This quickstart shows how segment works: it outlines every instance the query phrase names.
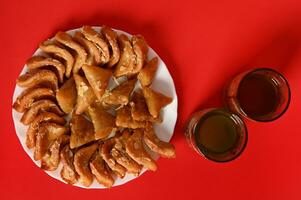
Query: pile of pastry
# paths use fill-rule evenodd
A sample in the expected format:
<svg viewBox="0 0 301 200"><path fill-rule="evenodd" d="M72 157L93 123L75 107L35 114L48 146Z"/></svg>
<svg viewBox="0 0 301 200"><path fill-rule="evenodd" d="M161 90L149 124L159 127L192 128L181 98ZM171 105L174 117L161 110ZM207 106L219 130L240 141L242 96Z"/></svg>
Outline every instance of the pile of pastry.
<svg viewBox="0 0 301 200"><path fill-rule="evenodd" d="M157 69L158 58L147 59L148 45L142 36L136 35L130 38L123 34L119 35L109 27L102 27L99 32L88 26L84 26L72 36L65 32L58 32L53 39L42 42L39 46L43 53L32 57L26 62L28 71L17 79L17 85L25 89L12 105L14 109L23 114L20 121L29 127L26 134L26 145L29 149L33 149L35 160L40 160L42 169L52 171L57 170L61 160L63 166L60 173L63 180L70 184L80 182L83 186L90 187L95 176L98 183L106 187L111 187L116 177L123 178L127 172L138 176L143 167L155 171L157 167L156 163L145 148L147 148L163 157L171 158L175 157L175 149L172 145L159 139L153 129L153 123L162 123L163 119L160 114L161 109L173 101L172 99L159 92L152 89L151 85ZM115 87L109 88L114 82Z"/></svg>

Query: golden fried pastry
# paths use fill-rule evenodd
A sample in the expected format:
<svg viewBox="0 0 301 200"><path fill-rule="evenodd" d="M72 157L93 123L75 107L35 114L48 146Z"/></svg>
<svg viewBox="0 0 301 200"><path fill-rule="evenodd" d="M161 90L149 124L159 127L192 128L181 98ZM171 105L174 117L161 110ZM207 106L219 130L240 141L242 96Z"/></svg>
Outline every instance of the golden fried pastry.
<svg viewBox="0 0 301 200"><path fill-rule="evenodd" d="M90 168L92 172L93 175L95 176L98 183L103 185L108 188L112 187L113 183L114 185L114 180L113 178L110 170L98 151L96 151L93 156L90 162Z"/></svg>
<svg viewBox="0 0 301 200"><path fill-rule="evenodd" d="M42 123L39 127L38 131L37 131L35 148L34 151L34 159L36 160L40 160L44 155L52 142L59 137L64 134L66 134L70 131L69 130L67 127L54 123L49 123L45 122L47 123Z"/></svg>
<svg viewBox="0 0 301 200"><path fill-rule="evenodd" d="M60 87L56 94L56 99L61 109L67 114L71 113L76 103L77 98L77 94L75 82L73 77L71 77Z"/></svg>
<svg viewBox="0 0 301 200"><path fill-rule="evenodd" d="M64 76L65 70L65 66L58 60L50 57L40 56L33 56L32 58L28 59L26 63L27 67L31 70L33 70L45 67L51 66L55 68L57 72L59 81L61 83L63 83Z"/></svg>
<svg viewBox="0 0 301 200"><path fill-rule="evenodd" d="M155 57L149 61L140 71L137 77L139 81L142 86L147 86L151 85L153 79L156 73L158 66L158 59L159 58Z"/></svg>
<svg viewBox="0 0 301 200"><path fill-rule="evenodd" d="M110 134L116 130L115 121L115 117L106 111L102 108L98 106L90 106L88 109L89 115L93 123L95 134L95 140L107 138Z"/></svg>
<svg viewBox="0 0 301 200"><path fill-rule="evenodd" d="M140 172L142 168L142 166L140 165L129 156L126 152L125 148L125 144L127 140L130 136L130 133L127 131L123 131L122 136L116 138L116 142L114 146L111 151L112 158L113 157L116 161L116 162L123 166L128 172L133 174L137 176Z"/></svg>
<svg viewBox="0 0 301 200"><path fill-rule="evenodd" d="M62 169L60 173L62 179L69 184L73 185L74 184L77 182L78 176L77 172L75 170L74 163L73 165L74 159L74 154L70 148L68 143L67 145L64 146L60 153L60 157L63 165Z"/></svg>
<svg viewBox="0 0 301 200"><path fill-rule="evenodd" d="M50 112L52 112L60 116L63 116L64 114L60 109L53 101L45 99L41 100L39 100L33 103L29 109L23 115L20 121L25 125L29 125L39 113L47 111Z"/></svg>
<svg viewBox="0 0 301 200"><path fill-rule="evenodd" d="M36 140L37 131L39 130L39 127L42 122L51 122L56 123L60 125L64 125L65 123L65 119L53 113L47 112L43 112L38 115L37 115L30 125L27 131L26 136L26 145L28 148L32 148L35 146Z"/></svg>
<svg viewBox="0 0 301 200"><path fill-rule="evenodd" d="M88 81L92 88L94 92L94 93L98 99L99 100L101 100L103 94L104 94L107 87L110 79L112 75L112 73L110 70L101 68L97 66L87 65L83 65L83 67L82 68Z"/></svg>
<svg viewBox="0 0 301 200"><path fill-rule="evenodd" d="M94 43L93 43L84 37L84 35L80 32L76 32L74 36L75 41L76 41L83 46L88 54L87 57L86 64L91 65L97 65L101 64L101 56L100 52Z"/></svg>
<svg viewBox="0 0 301 200"><path fill-rule="evenodd" d="M121 55L118 63L115 70L114 74L117 78L118 77L126 75L131 75L134 67L134 59L135 55L131 42L127 36L123 34L122 34L118 36L119 46L121 50Z"/></svg>
<svg viewBox="0 0 301 200"><path fill-rule="evenodd" d="M120 50L117 41L118 36L117 33L110 28L105 26L103 26L101 30L101 32L104 37L108 43L109 43L112 54L111 55L110 60L106 65L106 66L111 67L115 65L119 60L120 56Z"/></svg>
<svg viewBox="0 0 301 200"><path fill-rule="evenodd" d="M93 180L93 176L89 167L89 162L92 156L97 149L98 145L98 144L95 143L87 147L82 148L77 151L74 156L74 163L75 169L79 176L79 182L85 186L86 187L88 187L92 184Z"/></svg>
<svg viewBox="0 0 301 200"><path fill-rule="evenodd" d="M101 54L101 64L104 64L109 62L110 58L110 54L108 44L107 44L99 33L89 26L84 26L82 29L82 33L85 37L87 39L95 44L99 50Z"/></svg>
<svg viewBox="0 0 301 200"><path fill-rule="evenodd" d="M110 138L110 139L105 141L103 145L99 148L99 151L102 157L105 161L111 170L113 170L114 173L117 174L118 177L122 178L125 176L126 170L124 167L117 163L115 159L112 157L111 152L111 151L115 144L115 138Z"/></svg>
<svg viewBox="0 0 301 200"><path fill-rule="evenodd" d="M84 117L80 115L73 114L70 123L71 131L70 144L70 148L72 149L78 147L95 140L94 132L94 128L92 123Z"/></svg>
<svg viewBox="0 0 301 200"><path fill-rule="evenodd" d="M60 151L63 146L69 142L69 138L71 138L67 135L61 135L51 144L48 150L41 160L41 168L45 170L51 171L55 171L57 168L59 164L60 160Z"/></svg>
<svg viewBox="0 0 301 200"><path fill-rule="evenodd" d="M129 139L126 140L125 146L127 154L134 160L141 165L142 165L148 169L154 171L156 171L157 167L156 163L146 151L143 146L143 141L142 143L143 137L143 129L135 129L134 132Z"/></svg>
<svg viewBox="0 0 301 200"><path fill-rule="evenodd" d="M73 73L78 73L79 69L81 68L83 64L85 64L87 58L87 54L84 48L72 39L72 37L68 34L64 32L60 31L55 35L55 39L62 44L76 52L75 58L75 62L73 68Z"/></svg>
<svg viewBox="0 0 301 200"><path fill-rule="evenodd" d="M116 120L116 124L118 127L127 128L135 129L138 128L142 128L146 127L146 122L144 121L137 121L132 118L131 113L131 109L129 105L123 107L118 110L117 111Z"/></svg>
<svg viewBox="0 0 301 200"><path fill-rule="evenodd" d="M53 39L42 42L39 46L43 52L27 60L27 73L17 78L17 85L26 89L17 98L13 105L15 111L24 113L20 122L28 126L25 143L28 148L33 150L33 160L41 160L41 169L52 171L57 169L61 160L63 165L59 175L65 182L72 185L78 182L87 188L92 184L95 176L98 183L108 188L113 187L116 176L122 179L128 173L138 176L143 167L153 171L158 168L149 151L157 153L163 157L174 158L175 154L174 146L159 139L153 129L152 124L162 122L160 112L163 107L172 102L172 99L149 88L153 81L158 67L158 57L156 57L147 62L148 46L144 38L138 34L129 38L124 34L119 35L111 28L104 26L99 31L89 26L83 26L81 31L75 32L74 36L64 32L58 32ZM137 78L142 88L135 91ZM112 88L109 81L115 81L116 87ZM71 118L66 125L64 118L69 119L71 113Z"/></svg>
<svg viewBox="0 0 301 200"><path fill-rule="evenodd" d="M26 111L29 107L30 108L33 103L38 100L43 99L55 99L55 95L54 91L49 88L29 88L21 93L17 98L13 105L13 108L17 111L22 113Z"/></svg>
<svg viewBox="0 0 301 200"><path fill-rule="evenodd" d="M134 121L148 121L158 123L162 122L162 119L159 117L155 118L150 115L146 102L141 90L140 89L136 91L135 91L132 96L132 100L130 104L131 108L131 115Z"/></svg>
<svg viewBox="0 0 301 200"><path fill-rule="evenodd" d="M143 92L150 114L155 118L157 118L159 116L160 112L161 109L172 102L172 98L166 96L149 88L150 87L143 87Z"/></svg>
<svg viewBox="0 0 301 200"><path fill-rule="evenodd" d="M75 108L75 112L76 114L80 114L84 112L96 99L96 97L93 91L93 90L86 79L86 78L80 76L76 74L74 74L74 78L76 86L77 92L77 102Z"/></svg>
<svg viewBox="0 0 301 200"><path fill-rule="evenodd" d="M135 79L130 79L132 80L125 81L105 95L102 100L104 104L113 105L124 105L128 104L130 95L132 92L135 86L137 80Z"/></svg>
<svg viewBox="0 0 301 200"><path fill-rule="evenodd" d="M66 69L65 70L65 74L67 78L69 78L74 64L74 59L72 55L69 51L57 44L53 42L48 40L41 43L39 47L40 47L40 49L46 53L52 54L64 60L65 62Z"/></svg>
<svg viewBox="0 0 301 200"><path fill-rule="evenodd" d="M144 131L144 135L143 138L145 143L153 152L157 153L161 156L167 158L174 158L176 157L175 150L174 146L171 144L160 140L156 135L152 126L148 126Z"/></svg>
<svg viewBox="0 0 301 200"><path fill-rule="evenodd" d="M57 77L55 73L49 70L43 69L39 70L36 70L30 71L25 74L20 76L17 80L17 84L18 86L27 88L31 88L42 85L53 89L53 90L57 90L58 88L58 81Z"/></svg>
<svg viewBox="0 0 301 200"><path fill-rule="evenodd" d="M142 68L146 59L146 58L148 51L148 46L146 42L143 37L144 36L138 35L134 35L131 40L134 52L134 59L135 57L133 69L131 72L131 74L135 74L139 73L139 72Z"/></svg>

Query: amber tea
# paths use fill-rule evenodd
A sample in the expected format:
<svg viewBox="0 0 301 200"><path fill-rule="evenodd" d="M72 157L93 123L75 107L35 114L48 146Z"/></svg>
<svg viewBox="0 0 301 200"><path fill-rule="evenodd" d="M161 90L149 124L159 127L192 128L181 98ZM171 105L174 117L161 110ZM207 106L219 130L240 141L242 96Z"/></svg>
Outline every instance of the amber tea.
<svg viewBox="0 0 301 200"><path fill-rule="evenodd" d="M225 110L219 109L208 109L210 110L201 111L194 114L191 118L186 131L186 136L188 140L191 145L195 150L203 155L207 158L214 161L221 162L232 160L238 156L243 150L247 140L247 135L244 123L238 116Z"/></svg>
<svg viewBox="0 0 301 200"><path fill-rule="evenodd" d="M240 74L234 78L226 89L225 96L225 102L232 111L254 120L257 121L271 121L276 119L282 115L286 110L289 104L290 100L290 92L288 84L286 80L282 75L275 71L271 69L262 68L253 70Z"/></svg>

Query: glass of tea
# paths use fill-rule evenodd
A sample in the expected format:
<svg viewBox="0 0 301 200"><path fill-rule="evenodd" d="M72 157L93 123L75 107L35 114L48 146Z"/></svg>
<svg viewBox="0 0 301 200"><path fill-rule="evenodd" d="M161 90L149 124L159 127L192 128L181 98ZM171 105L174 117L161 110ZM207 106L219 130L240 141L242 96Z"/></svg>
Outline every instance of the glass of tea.
<svg viewBox="0 0 301 200"><path fill-rule="evenodd" d="M267 122L272 121L278 118L285 113L289 105L290 101L290 90L288 82L280 73L272 69L266 68L257 68L259 69L251 70L247 71L238 75L232 79L225 89L224 92L224 101L227 107L233 112L240 114L240 115L253 120L263 122Z"/></svg>
<svg viewBox="0 0 301 200"><path fill-rule="evenodd" d="M208 159L217 162L225 162L230 161L238 157L243 151L247 143L247 130L245 125L242 119L237 115L225 109L220 109L212 108L199 111L193 114L190 118L187 125L185 135L187 140L189 144L194 150Z"/></svg>

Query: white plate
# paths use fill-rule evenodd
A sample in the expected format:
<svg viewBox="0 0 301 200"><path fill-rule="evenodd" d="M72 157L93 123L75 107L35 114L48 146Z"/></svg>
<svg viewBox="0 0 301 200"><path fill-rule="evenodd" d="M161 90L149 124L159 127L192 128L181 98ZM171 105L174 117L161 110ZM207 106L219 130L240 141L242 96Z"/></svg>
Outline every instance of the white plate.
<svg viewBox="0 0 301 200"><path fill-rule="evenodd" d="M151 87L156 90L164 94L173 98L172 103L165 107L162 111L163 123L159 124L154 127L158 137L164 141L170 141L171 137L172 137L177 117L177 109L178 103L177 96L174 83L172 78L165 64L153 49L149 48L148 58L158 57L158 69L156 75L154 79ZM13 108L12 112L15 129L20 142L25 151L36 165L40 167L40 161L35 161L33 158L33 150L26 147L25 141L26 133L28 126L23 125L20 121L22 114L17 112ZM138 177L128 174L122 179L116 178L113 186L121 185ZM60 176L60 172L62 167L61 163L56 171L45 171L48 175L58 180L64 182ZM23 90L23 89L17 86L16 85L13 97L13 103ZM104 188L103 186L97 183L95 179L89 188ZM125 32L118 30L113 29L119 34L125 34L130 37L131 35ZM74 31L79 31L81 29L74 29L67 32L72 35L76 32ZM24 74L27 70L27 66L25 65L22 70L21 74ZM33 55L38 55L43 53L38 49ZM76 183L75 186L86 188L79 183ZM98 31L100 30L100 27L93 27ZM152 155L155 159L159 157L153 154ZM140 176L147 170L143 169Z"/></svg>

